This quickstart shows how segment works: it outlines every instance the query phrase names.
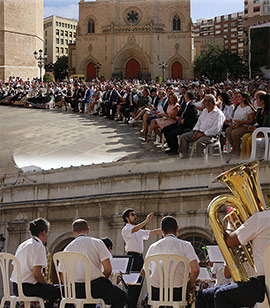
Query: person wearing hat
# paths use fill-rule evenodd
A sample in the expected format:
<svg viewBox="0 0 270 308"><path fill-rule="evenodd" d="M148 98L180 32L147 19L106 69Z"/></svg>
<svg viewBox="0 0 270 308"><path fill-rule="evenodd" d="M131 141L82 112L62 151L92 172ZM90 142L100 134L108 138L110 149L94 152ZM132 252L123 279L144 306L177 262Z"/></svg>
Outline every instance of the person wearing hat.
<svg viewBox="0 0 270 308"><path fill-rule="evenodd" d="M214 95L210 94L205 96L204 101L206 108L202 112L195 126L191 132L184 133L180 138L180 152L183 158L188 157L189 143L194 142L196 145L196 152L197 156L201 156L204 154L204 150L208 144L216 142L219 137L223 124L225 120L225 116L221 110L217 108L216 104L216 100Z"/></svg>
<svg viewBox="0 0 270 308"><path fill-rule="evenodd" d="M125 223L126 223L122 230L122 236L126 244L125 249L127 252L127 254L133 257L133 263L131 271L136 272L140 272L143 266L144 261L143 257L143 253L144 247L143 241L148 239L151 235L161 234L161 229L147 230L143 230L146 224L151 221L154 216L154 213L149 213L144 221L137 223L137 217L136 213L134 209L129 208L123 212L122 216ZM130 286L128 290L128 308L136 308L142 285L140 286Z"/></svg>

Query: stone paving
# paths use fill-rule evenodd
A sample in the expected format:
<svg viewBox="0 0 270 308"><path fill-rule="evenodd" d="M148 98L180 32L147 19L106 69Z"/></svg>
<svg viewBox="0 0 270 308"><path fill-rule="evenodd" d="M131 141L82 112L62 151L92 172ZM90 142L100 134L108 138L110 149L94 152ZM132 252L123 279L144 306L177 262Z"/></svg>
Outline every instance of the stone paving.
<svg viewBox="0 0 270 308"><path fill-rule="evenodd" d="M19 167L34 165L45 169L84 165L133 159L163 159L168 157L163 153L160 147L155 146L152 142L146 143L143 139L143 135L139 132L141 128L139 123L137 127L132 127L123 123L102 118L104 117L90 115L70 113L62 111L54 111L7 106L0 106L0 143L1 151L7 148L13 151L15 161Z"/></svg>

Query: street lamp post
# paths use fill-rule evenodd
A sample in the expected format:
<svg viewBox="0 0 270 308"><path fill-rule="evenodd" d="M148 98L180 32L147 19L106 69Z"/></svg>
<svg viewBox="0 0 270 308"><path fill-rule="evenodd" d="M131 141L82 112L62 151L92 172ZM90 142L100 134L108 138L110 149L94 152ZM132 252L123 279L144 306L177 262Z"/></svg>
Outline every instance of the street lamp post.
<svg viewBox="0 0 270 308"><path fill-rule="evenodd" d="M97 77L99 80L99 72L102 66L102 63L101 65L98 61L94 66L96 69L97 73Z"/></svg>
<svg viewBox="0 0 270 308"><path fill-rule="evenodd" d="M46 58L47 58L47 55L44 51L44 54L42 49L41 48L38 52L36 51L33 53L36 60L37 60L38 66L40 69L40 81L42 81L42 67L44 66Z"/></svg>
<svg viewBox="0 0 270 308"><path fill-rule="evenodd" d="M162 70L162 80L164 81L165 72L165 68L166 70L168 66L165 62L163 62L159 64L159 66Z"/></svg>

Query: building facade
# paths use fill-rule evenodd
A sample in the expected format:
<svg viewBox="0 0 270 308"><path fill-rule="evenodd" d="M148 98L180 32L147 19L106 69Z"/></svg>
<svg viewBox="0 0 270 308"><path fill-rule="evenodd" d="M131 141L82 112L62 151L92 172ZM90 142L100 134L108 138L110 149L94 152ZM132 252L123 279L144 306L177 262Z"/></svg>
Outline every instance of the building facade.
<svg viewBox="0 0 270 308"><path fill-rule="evenodd" d="M69 71L78 74L84 74L88 79L95 78L97 74L95 66L98 61L101 65L100 76L107 78L140 78L147 79L162 75L159 63L164 62L169 65L165 73L165 78L193 78L192 40L190 12L190 0L171 0L167 1L157 0L140 1L120 0L99 0L92 2L86 2L81 0L79 4L79 22L77 32L76 46L72 46L70 53L70 62Z"/></svg>
<svg viewBox="0 0 270 308"><path fill-rule="evenodd" d="M261 16L270 15L270 0L244 0L244 9L245 17L254 17Z"/></svg>
<svg viewBox="0 0 270 308"><path fill-rule="evenodd" d="M243 57L244 53L244 29L243 22L244 12L238 12L232 14L219 16L206 20L202 19L198 20L194 25L194 37L195 41L202 37L205 38L224 38L224 47L227 48L233 52L238 53L239 56Z"/></svg>
<svg viewBox="0 0 270 308"><path fill-rule="evenodd" d="M33 55L33 52L43 48L43 0L26 0L22 1L10 0L0 0L0 81L7 81L10 76L20 77L24 79L30 78L39 77L39 69L36 61Z"/></svg>
<svg viewBox="0 0 270 308"><path fill-rule="evenodd" d="M47 54L46 64L54 63L62 56L68 56L68 44L74 44L76 40L76 36L77 20L65 18L53 15L48 17L44 19L44 49Z"/></svg>

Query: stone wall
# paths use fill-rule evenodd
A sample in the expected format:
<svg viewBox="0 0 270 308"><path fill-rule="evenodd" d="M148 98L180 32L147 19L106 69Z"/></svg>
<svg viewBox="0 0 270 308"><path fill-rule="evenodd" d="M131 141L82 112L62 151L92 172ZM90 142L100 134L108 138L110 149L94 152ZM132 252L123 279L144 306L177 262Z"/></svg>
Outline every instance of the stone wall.
<svg viewBox="0 0 270 308"><path fill-rule="evenodd" d="M39 69L37 65L37 61L34 59L33 52L36 50L43 49L43 0L26 0L22 1L10 0L0 0L0 12L1 16L0 29L0 79L6 81L9 76L15 76L22 77L23 79L39 77Z"/></svg>
<svg viewBox="0 0 270 308"><path fill-rule="evenodd" d="M54 252L62 249L72 239L71 224L74 218L83 217L89 221L91 235L100 238L104 236L110 236L114 243L114 254L124 254L124 245L121 234L121 230L124 224L121 215L124 209L132 206L139 214L139 220L143 220L150 211L155 212L155 218L147 225L147 229L159 227L161 219L166 215L173 215L177 219L182 235L197 234L211 241L212 234L208 221L206 212L209 202L216 196L230 191L223 185L218 183L212 183L212 179L230 167L211 166L207 168L201 168L197 166L187 166L183 169L178 167L176 161L168 160L164 161L139 161L106 164L21 174L11 183L6 182L1 188L0 221L0 232L7 238L5 251L14 253L19 243L28 237L27 226L29 221L40 216L44 217L51 222L51 231L48 242L50 250ZM270 163L263 163L260 167L259 180L267 203L269 203L270 185L269 179ZM146 248L153 242L157 240L156 236L146 242Z"/></svg>

